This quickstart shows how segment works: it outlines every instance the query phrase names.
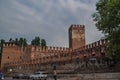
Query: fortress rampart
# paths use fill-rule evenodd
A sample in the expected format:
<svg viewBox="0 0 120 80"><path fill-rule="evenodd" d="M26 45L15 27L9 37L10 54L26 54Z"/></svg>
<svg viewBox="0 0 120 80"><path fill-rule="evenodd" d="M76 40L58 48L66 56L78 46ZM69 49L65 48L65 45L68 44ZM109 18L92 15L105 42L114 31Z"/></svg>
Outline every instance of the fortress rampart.
<svg viewBox="0 0 120 80"><path fill-rule="evenodd" d="M20 59L6 63L4 65L5 67L10 69L11 68L18 69L18 71L20 67L23 71L24 70L30 69L34 71L34 69L38 69L41 70L41 69L45 70L46 66L48 69L52 69L50 68L52 64L55 64L59 66L59 65L63 65L72 63L76 63L79 62L79 63L90 60L91 57L96 57L99 61L105 54L106 56L106 47L108 44L108 40L104 39L105 40L100 40L96 42L92 43L77 49L73 50L69 48L53 47L49 46L51 47L46 47L46 50L44 47L42 50L42 47L38 47L37 45L36 50L36 51L35 50L35 46L30 46L31 50L31 55L33 51L34 52L38 52L39 51L38 55L39 53L39 55L36 56L38 57L34 56L35 57L28 60L26 59L22 60ZM42 68L43 65L44 67L44 68ZM48 67L49 66L49 68Z"/></svg>
<svg viewBox="0 0 120 80"><path fill-rule="evenodd" d="M54 63L54 65L56 65L58 70L64 70L64 71L69 69L70 70L74 70L76 69L76 65L75 64L79 64L79 67L85 65L83 66L89 65L86 63L90 63L89 64L90 67L92 65L91 61L95 60L101 64L103 63L103 58L107 55L106 52L106 48L109 42L107 39L103 39L92 43L87 45L85 45L85 26L83 25L71 25L69 29L69 48L63 47L56 47L48 46L44 47L40 46L34 46L30 45L26 46L19 46L15 45L15 43L6 42L3 46L2 64L1 66L2 70L6 72L10 69L13 69L14 72L24 71L29 71L31 70L33 72L37 70L45 70L50 71L52 68ZM78 69L78 65L77 66Z"/></svg>

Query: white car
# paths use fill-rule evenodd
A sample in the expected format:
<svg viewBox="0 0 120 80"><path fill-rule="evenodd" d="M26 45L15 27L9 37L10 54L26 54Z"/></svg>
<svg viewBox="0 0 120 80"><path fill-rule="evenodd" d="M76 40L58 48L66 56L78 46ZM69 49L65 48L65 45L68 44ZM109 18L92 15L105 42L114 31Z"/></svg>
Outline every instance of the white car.
<svg viewBox="0 0 120 80"><path fill-rule="evenodd" d="M47 78L47 74L44 72L38 71L40 72L37 72L31 75L30 76L31 79L34 80L38 79L42 79L46 80Z"/></svg>

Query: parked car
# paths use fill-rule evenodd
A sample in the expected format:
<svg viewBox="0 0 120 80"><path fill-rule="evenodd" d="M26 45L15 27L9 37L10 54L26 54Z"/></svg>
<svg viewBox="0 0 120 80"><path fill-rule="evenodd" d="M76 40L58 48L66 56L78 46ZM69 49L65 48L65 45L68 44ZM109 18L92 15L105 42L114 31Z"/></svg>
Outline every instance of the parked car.
<svg viewBox="0 0 120 80"><path fill-rule="evenodd" d="M12 77L14 79L29 79L30 77L30 75L26 74L17 74Z"/></svg>
<svg viewBox="0 0 120 80"><path fill-rule="evenodd" d="M22 78L24 74L17 74L12 77L14 79L22 79Z"/></svg>
<svg viewBox="0 0 120 80"><path fill-rule="evenodd" d="M30 76L31 79L34 80L38 79L42 79L46 80L47 78L47 74L44 72L38 71L40 72L37 72L31 75Z"/></svg>
<svg viewBox="0 0 120 80"><path fill-rule="evenodd" d="M30 79L30 74L24 74L22 79Z"/></svg>

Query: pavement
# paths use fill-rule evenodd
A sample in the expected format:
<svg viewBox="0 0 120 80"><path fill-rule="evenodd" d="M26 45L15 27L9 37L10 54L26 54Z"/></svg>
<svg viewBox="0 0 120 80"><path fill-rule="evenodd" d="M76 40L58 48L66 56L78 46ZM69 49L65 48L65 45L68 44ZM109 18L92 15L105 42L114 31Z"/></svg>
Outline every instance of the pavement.
<svg viewBox="0 0 120 80"><path fill-rule="evenodd" d="M6 77L2 80L32 80L30 79L13 79L10 77ZM59 80L78 80L75 78L65 78L63 79L56 79ZM53 78L49 78L46 80L55 80Z"/></svg>

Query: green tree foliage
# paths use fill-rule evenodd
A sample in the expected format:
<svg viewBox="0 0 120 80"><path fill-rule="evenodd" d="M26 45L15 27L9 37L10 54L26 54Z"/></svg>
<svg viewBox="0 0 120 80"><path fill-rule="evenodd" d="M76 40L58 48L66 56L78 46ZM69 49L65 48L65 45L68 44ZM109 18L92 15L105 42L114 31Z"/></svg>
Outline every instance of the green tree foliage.
<svg viewBox="0 0 120 80"><path fill-rule="evenodd" d="M41 39L41 44L42 48L45 47L46 47L46 43L45 39Z"/></svg>
<svg viewBox="0 0 120 80"><path fill-rule="evenodd" d="M34 39L31 41L31 45L35 45L35 40Z"/></svg>
<svg viewBox="0 0 120 80"><path fill-rule="evenodd" d="M98 27L98 30L102 31L110 42L109 45L108 50L109 54L112 54L110 55L115 57L111 57L117 59L115 60L120 60L120 0L99 0L96 5L96 10L98 11L94 14L93 15L94 20L96 23L95 22L97 29Z"/></svg>
<svg viewBox="0 0 120 80"><path fill-rule="evenodd" d="M11 38L10 37L9 42L12 42L14 40Z"/></svg>
<svg viewBox="0 0 120 80"><path fill-rule="evenodd" d="M0 41L0 53L2 53L3 43L6 41L2 39Z"/></svg>
<svg viewBox="0 0 120 80"><path fill-rule="evenodd" d="M3 43L6 41L2 39L0 41L0 64L1 66L1 61L3 49Z"/></svg>
<svg viewBox="0 0 120 80"><path fill-rule="evenodd" d="M31 45L40 46L40 37L34 37L36 38L31 41Z"/></svg>
<svg viewBox="0 0 120 80"><path fill-rule="evenodd" d="M46 43L45 39L41 39L40 41L40 37L36 37L31 41L31 45L37 46L41 46L43 47L41 48L46 47Z"/></svg>
<svg viewBox="0 0 120 80"><path fill-rule="evenodd" d="M5 41L4 39L1 39L1 40L2 45Z"/></svg>
<svg viewBox="0 0 120 80"><path fill-rule="evenodd" d="M23 45L26 46L27 46L27 41L25 37L23 40Z"/></svg>
<svg viewBox="0 0 120 80"><path fill-rule="evenodd" d="M27 42L26 38L20 37L22 38L17 39L19 38L15 38L15 39L14 41L11 37L9 40L9 42L14 42L16 45L21 46L27 46Z"/></svg>
<svg viewBox="0 0 120 80"><path fill-rule="evenodd" d="M18 45L19 43L19 41L17 37L15 40L15 44Z"/></svg>
<svg viewBox="0 0 120 80"><path fill-rule="evenodd" d="M19 46L23 46L23 39L22 36L19 40Z"/></svg>
<svg viewBox="0 0 120 80"><path fill-rule="evenodd" d="M18 42L18 45L21 46L27 46L27 42L26 38L23 38L21 37ZM17 44L17 39L16 42Z"/></svg>

